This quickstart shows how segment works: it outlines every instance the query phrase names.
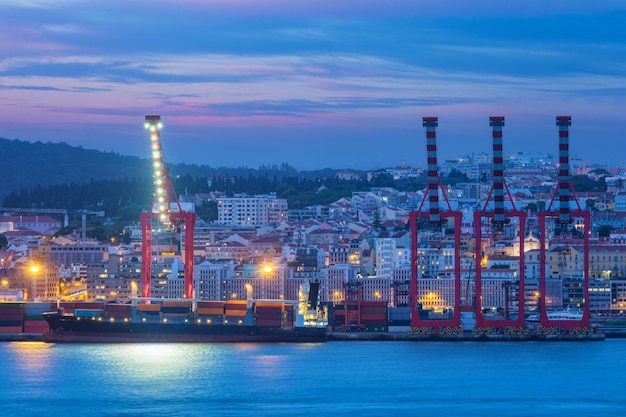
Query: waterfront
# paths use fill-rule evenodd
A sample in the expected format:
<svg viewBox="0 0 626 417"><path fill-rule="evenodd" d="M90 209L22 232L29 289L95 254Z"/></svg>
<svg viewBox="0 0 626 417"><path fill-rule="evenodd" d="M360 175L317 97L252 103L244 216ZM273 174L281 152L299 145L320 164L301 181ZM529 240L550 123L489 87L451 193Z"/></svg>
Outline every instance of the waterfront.
<svg viewBox="0 0 626 417"><path fill-rule="evenodd" d="M385 415L490 416L586 415L621 415L625 396L621 385L626 369L626 340L620 339L596 343L574 342L481 343L357 342L332 342L324 344L179 344L61 345L36 342L9 342L0 344L0 367L3 371L0 399L4 416L70 415L75 416L239 416L243 415L264 416L344 415L375 416Z"/></svg>

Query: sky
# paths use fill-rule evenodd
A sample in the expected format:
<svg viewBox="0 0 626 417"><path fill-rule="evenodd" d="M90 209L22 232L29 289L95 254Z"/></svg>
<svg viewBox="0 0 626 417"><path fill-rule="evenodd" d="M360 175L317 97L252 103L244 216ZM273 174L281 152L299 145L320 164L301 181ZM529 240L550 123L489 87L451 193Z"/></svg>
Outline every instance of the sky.
<svg viewBox="0 0 626 417"><path fill-rule="evenodd" d="M150 0L1 0L0 5L0 138L53 142L150 158L149 137L143 127L145 114L160 114L164 125L161 135L165 162L258 168L262 164L288 163L298 169L339 168L371 169L403 164L426 166L426 143L422 117L436 116L439 161L491 151L489 116L505 115L503 138L505 155L520 152L558 154L557 115L571 115L570 142L571 157L583 158L588 164L623 165L626 157L626 1L550 0L505 1L499 0Z"/></svg>

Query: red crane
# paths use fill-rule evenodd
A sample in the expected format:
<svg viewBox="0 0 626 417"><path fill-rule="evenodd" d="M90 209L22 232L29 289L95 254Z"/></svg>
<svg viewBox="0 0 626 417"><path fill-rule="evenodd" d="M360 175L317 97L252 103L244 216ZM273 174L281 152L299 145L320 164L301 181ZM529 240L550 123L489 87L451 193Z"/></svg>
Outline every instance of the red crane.
<svg viewBox="0 0 626 417"><path fill-rule="evenodd" d="M144 127L150 132L153 167L153 174L156 191L149 211L140 214L140 220L142 232L142 297L150 298L151 294L152 246L153 228L159 223L163 229L173 230L182 226L185 226L184 281L184 298L194 299L193 276L194 252L194 233L196 214L192 212L185 212L180 204L169 175L169 170L164 167L161 149L160 132L163 126L159 115L146 115Z"/></svg>

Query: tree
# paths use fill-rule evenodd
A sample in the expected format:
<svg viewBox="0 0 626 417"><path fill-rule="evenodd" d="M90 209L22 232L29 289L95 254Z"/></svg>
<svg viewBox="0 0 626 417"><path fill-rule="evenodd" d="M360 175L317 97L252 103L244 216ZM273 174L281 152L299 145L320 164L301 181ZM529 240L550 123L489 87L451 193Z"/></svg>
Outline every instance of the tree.
<svg viewBox="0 0 626 417"><path fill-rule="evenodd" d="M445 179L442 179L442 182L447 185L453 185L453 186L459 183L468 182L469 182L469 179L465 173L461 172L454 168L450 171Z"/></svg>
<svg viewBox="0 0 626 417"><path fill-rule="evenodd" d="M598 232L599 236L602 237L606 237L610 236L610 233L613 229L613 227L609 225L603 225L599 227Z"/></svg>
<svg viewBox="0 0 626 417"><path fill-rule="evenodd" d="M373 213L372 228L377 231L379 231L381 227L381 216L379 208L377 208Z"/></svg>
<svg viewBox="0 0 626 417"><path fill-rule="evenodd" d="M8 246L8 241L5 235L4 234L0 234L0 248L4 248Z"/></svg>

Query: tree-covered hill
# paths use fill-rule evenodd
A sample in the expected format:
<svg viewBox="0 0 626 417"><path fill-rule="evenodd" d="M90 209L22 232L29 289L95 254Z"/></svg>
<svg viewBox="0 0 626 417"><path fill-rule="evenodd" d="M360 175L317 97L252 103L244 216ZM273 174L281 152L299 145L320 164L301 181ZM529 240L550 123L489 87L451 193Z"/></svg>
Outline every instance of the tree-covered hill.
<svg viewBox="0 0 626 417"><path fill-rule="evenodd" d="M130 178L149 176L151 167L149 161L136 157L119 155L115 153L84 149L63 143L54 143L30 142L4 139L0 138L0 174L3 178L0 182L0 199L15 191L56 184L88 182L92 180Z"/></svg>
<svg viewBox="0 0 626 417"><path fill-rule="evenodd" d="M117 153L85 149L81 147L71 146L65 143L39 142L34 143L25 141L0 138L0 202L10 194L29 191L39 187L68 184L97 183L103 180L125 180L151 178L152 168L150 159L121 155ZM188 175L195 178L225 177L267 176L279 179L291 176L307 178L333 177L336 171L328 169L315 171L299 172L288 164L284 163L279 165L262 165L257 169L245 167L220 167L216 168L203 165L181 164L168 164L172 178ZM63 207L56 208L86 208L84 207Z"/></svg>

